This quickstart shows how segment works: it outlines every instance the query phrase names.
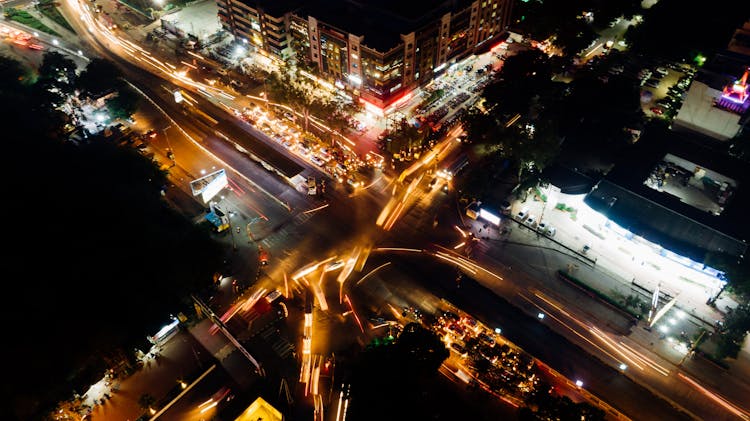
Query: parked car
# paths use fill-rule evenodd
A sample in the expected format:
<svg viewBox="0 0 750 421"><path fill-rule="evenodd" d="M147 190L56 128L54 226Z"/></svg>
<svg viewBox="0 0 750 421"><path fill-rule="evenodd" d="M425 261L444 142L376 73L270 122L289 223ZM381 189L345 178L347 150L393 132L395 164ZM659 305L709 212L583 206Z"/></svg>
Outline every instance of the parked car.
<svg viewBox="0 0 750 421"><path fill-rule="evenodd" d="M527 218L528 214L528 208L523 208L522 210L517 213L517 218L521 221L525 220Z"/></svg>
<svg viewBox="0 0 750 421"><path fill-rule="evenodd" d="M655 106L650 108L650 111L657 115L663 115L664 110L660 107Z"/></svg>
<svg viewBox="0 0 750 421"><path fill-rule="evenodd" d="M316 155L312 155L311 160L314 163L319 166L321 166L325 165L325 161Z"/></svg>
<svg viewBox="0 0 750 421"><path fill-rule="evenodd" d="M455 342L452 342L451 344L451 348L460 354L464 354L466 351L465 347Z"/></svg>
<svg viewBox="0 0 750 421"><path fill-rule="evenodd" d="M524 223L530 227L534 227L536 225L536 221L534 216L532 215L529 215L526 219Z"/></svg>

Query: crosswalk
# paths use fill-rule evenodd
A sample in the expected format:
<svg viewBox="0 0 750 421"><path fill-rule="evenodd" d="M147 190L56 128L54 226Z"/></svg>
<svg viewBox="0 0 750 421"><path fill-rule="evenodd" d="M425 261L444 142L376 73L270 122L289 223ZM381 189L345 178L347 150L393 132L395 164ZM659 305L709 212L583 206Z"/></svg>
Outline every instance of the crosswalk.
<svg viewBox="0 0 750 421"><path fill-rule="evenodd" d="M295 346L289 342L286 338L276 335L275 336L276 330L274 326L270 326L259 333L261 337L262 337L264 341L269 342L273 350L279 357L283 359L287 357L295 351Z"/></svg>
<svg viewBox="0 0 750 421"><path fill-rule="evenodd" d="M301 212L296 215L280 229L272 234L259 241L264 248L271 248L276 244L288 242L289 237L292 236L297 235L296 229L305 223L315 215L314 213L305 213Z"/></svg>
<svg viewBox="0 0 750 421"><path fill-rule="evenodd" d="M295 351L295 346L284 339L279 337L276 340L272 346L272 348L277 354L282 359L286 358Z"/></svg>

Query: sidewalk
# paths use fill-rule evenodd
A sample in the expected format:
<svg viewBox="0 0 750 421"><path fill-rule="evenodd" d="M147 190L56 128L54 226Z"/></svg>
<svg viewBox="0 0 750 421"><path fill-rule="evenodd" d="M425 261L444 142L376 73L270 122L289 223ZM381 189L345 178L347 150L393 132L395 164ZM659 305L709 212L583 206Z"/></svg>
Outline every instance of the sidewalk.
<svg viewBox="0 0 750 421"><path fill-rule="evenodd" d="M94 404L89 419L93 421L134 421L146 412L138 403L142 395L147 394L154 398L156 407L181 380L188 383L200 374L210 363L211 355L199 342L194 339L188 329L184 328L167 342L156 356L145 358L142 367L129 377L122 379L113 379L108 386L97 388L86 397L87 403L101 400L105 393L112 396L101 404Z"/></svg>
<svg viewBox="0 0 750 421"><path fill-rule="evenodd" d="M556 246L544 236L539 237L525 226L505 220L499 229L487 223L466 218L466 225L480 240L478 250L507 266L499 268L500 273L507 272L512 265L514 284L529 286L533 285L583 315L597 325L615 327L614 318L622 318L619 312L609 311L601 299L594 299L603 305L596 305L554 274L558 270L566 270L565 262L575 261L575 254ZM636 345L651 358L663 365L672 373L669 378L683 386L671 385L663 393L681 399L695 390L677 378L681 371L713 392L741 405L750 391L750 385L746 380L750 371L750 354L745 347L737 359L729 361L730 369L726 370L701 357L684 358L684 351L679 350L678 341L696 337L705 323L689 314L689 308L681 314L677 305L650 330L645 329L649 324L643 320L631 327L629 333L621 333L615 336ZM592 287L617 299L641 292L644 302L650 303L650 294L638 291L630 282L602 269L601 264L588 264L578 261L573 275ZM660 331L663 325L669 327L669 332ZM502 235L502 229L509 226L509 231ZM663 300L659 308L664 306Z"/></svg>

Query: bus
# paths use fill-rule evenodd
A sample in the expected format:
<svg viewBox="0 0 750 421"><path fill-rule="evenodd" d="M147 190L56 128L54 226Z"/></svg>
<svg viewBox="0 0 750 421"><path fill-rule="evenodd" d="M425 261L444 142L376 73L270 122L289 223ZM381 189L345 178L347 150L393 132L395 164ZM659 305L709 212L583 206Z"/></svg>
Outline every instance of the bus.
<svg viewBox="0 0 750 421"><path fill-rule="evenodd" d="M442 178L447 180L451 180L455 176L467 166L469 162L468 157L466 153L462 153L448 165L444 168L438 171L437 175Z"/></svg>

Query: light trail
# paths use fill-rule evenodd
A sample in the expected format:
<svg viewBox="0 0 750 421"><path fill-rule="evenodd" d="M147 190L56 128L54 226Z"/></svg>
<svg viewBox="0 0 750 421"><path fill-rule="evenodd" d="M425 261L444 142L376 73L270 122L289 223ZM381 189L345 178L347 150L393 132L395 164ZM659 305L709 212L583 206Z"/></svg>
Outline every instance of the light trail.
<svg viewBox="0 0 750 421"><path fill-rule="evenodd" d="M632 365L641 370L645 369L642 364L648 365L653 369L664 376L668 376L669 371L621 342L619 344L598 329L578 319L564 310L561 306L551 300L538 292L534 292L535 296L554 308L559 312L572 320L582 328L587 330L613 351L632 364ZM620 362L618 360L618 367Z"/></svg>
<svg viewBox="0 0 750 421"><path fill-rule="evenodd" d="M315 212L319 210L321 210L331 205L328 203L327 203L323 205L316 208L315 208L302 212L303 214L307 214Z"/></svg>
<svg viewBox="0 0 750 421"><path fill-rule="evenodd" d="M391 199L384 207L378 217L376 221L376 225L381 227L390 213L390 209L391 209L394 203L395 202Z"/></svg>
<svg viewBox="0 0 750 421"><path fill-rule="evenodd" d="M462 247L466 244L465 242L461 242L452 248L455 250L458 249Z"/></svg>
<svg viewBox="0 0 750 421"><path fill-rule="evenodd" d="M462 236L462 237L466 238L467 237L467 233L461 229L461 228L456 225L454 225L454 227Z"/></svg>
<svg viewBox="0 0 750 421"><path fill-rule="evenodd" d="M420 249L407 248L391 247L382 247L380 248L376 248L372 250L375 251L395 251L412 252L416 252L418 253L424 251Z"/></svg>
<svg viewBox="0 0 750 421"><path fill-rule="evenodd" d="M735 406L722 397L710 391L695 381L681 373L678 373L678 377L679 377L686 382L695 388L703 394L716 402L731 412L744 420L750 420L747 412Z"/></svg>
<svg viewBox="0 0 750 421"><path fill-rule="evenodd" d="M617 357L609 352L580 333L575 329L554 315L552 314L546 314L551 318L580 338L587 342L594 347L600 351L604 354L613 359L618 365L621 361ZM540 306L528 297L523 294L524 293L519 293L520 298L521 297L531 304L538 308L538 309L546 312L546 310Z"/></svg>
<svg viewBox="0 0 750 421"><path fill-rule="evenodd" d="M616 343L611 339L607 337L602 333L595 328L590 328L588 331L601 340L601 341L610 346L610 348L626 360L633 366L643 371L644 367L629 356L623 351L617 348Z"/></svg>
<svg viewBox="0 0 750 421"><path fill-rule="evenodd" d="M449 256L462 262L466 265L472 268L475 272L480 271L497 279L504 282L504 278L479 265L471 260L455 254L453 250L449 249L438 244L433 245L445 251L444 253L439 251L434 253L441 253L445 256Z"/></svg>
<svg viewBox="0 0 750 421"><path fill-rule="evenodd" d="M293 275L292 276L292 280L296 280L305 276L317 270L319 266L325 263L325 261L323 262L314 262L310 264L309 264L301 269ZM327 261L333 260L333 258L331 258Z"/></svg>
<svg viewBox="0 0 750 421"><path fill-rule="evenodd" d="M455 259L451 256L440 254L435 254L435 256L443 260L447 261L456 265L471 273L472 275L477 273L476 272L476 271L470 267Z"/></svg>
<svg viewBox="0 0 750 421"><path fill-rule="evenodd" d="M339 396L339 398L337 404L337 409L335 419L335 421L337 421L340 419L342 403L344 394L343 390L341 390Z"/></svg>
<svg viewBox="0 0 750 421"><path fill-rule="evenodd" d="M654 361L643 355L631 347L622 342L618 342L620 346L633 354L635 358L639 359L641 361L645 364L651 366L655 370L664 376L668 376L670 374L669 370L658 364L654 362Z"/></svg>
<svg viewBox="0 0 750 421"><path fill-rule="evenodd" d="M396 209L393 213L390 222L386 224L387 225L383 227L385 231L389 231L393 226L398 219L400 215L404 208L404 203L402 202L398 204Z"/></svg>
<svg viewBox="0 0 750 421"><path fill-rule="evenodd" d="M348 305L362 333L366 333L361 322L357 314L353 308L353 306L350 299L349 299L348 295L344 295L344 299Z"/></svg>
<svg viewBox="0 0 750 421"><path fill-rule="evenodd" d="M355 285L359 285L361 283L367 278L382 268L391 264L391 262L388 262L381 265L374 269L369 272L359 280L357 281Z"/></svg>
<svg viewBox="0 0 750 421"><path fill-rule="evenodd" d="M507 128L509 127L517 121L522 116L519 114L517 114L506 123L505 128Z"/></svg>
<svg viewBox="0 0 750 421"><path fill-rule="evenodd" d="M317 284L311 283L311 287L316 298L319 303L321 311L327 311L329 307L328 306L326 298L324 293L322 290L321 286L323 278L325 275L325 271L320 273L320 277Z"/></svg>
<svg viewBox="0 0 750 421"><path fill-rule="evenodd" d="M393 304L387 303L388 307L392 313L397 319L401 317L403 317L400 310L399 310L392 305Z"/></svg>
<svg viewBox="0 0 750 421"><path fill-rule="evenodd" d="M592 48L584 57L584 58L588 57L592 54L599 48L603 46L603 43L599 43L599 44Z"/></svg>
<svg viewBox="0 0 750 421"><path fill-rule="evenodd" d="M382 175L379 175L376 179L369 184L369 185L362 187L363 190L371 187L381 180L382 179Z"/></svg>

